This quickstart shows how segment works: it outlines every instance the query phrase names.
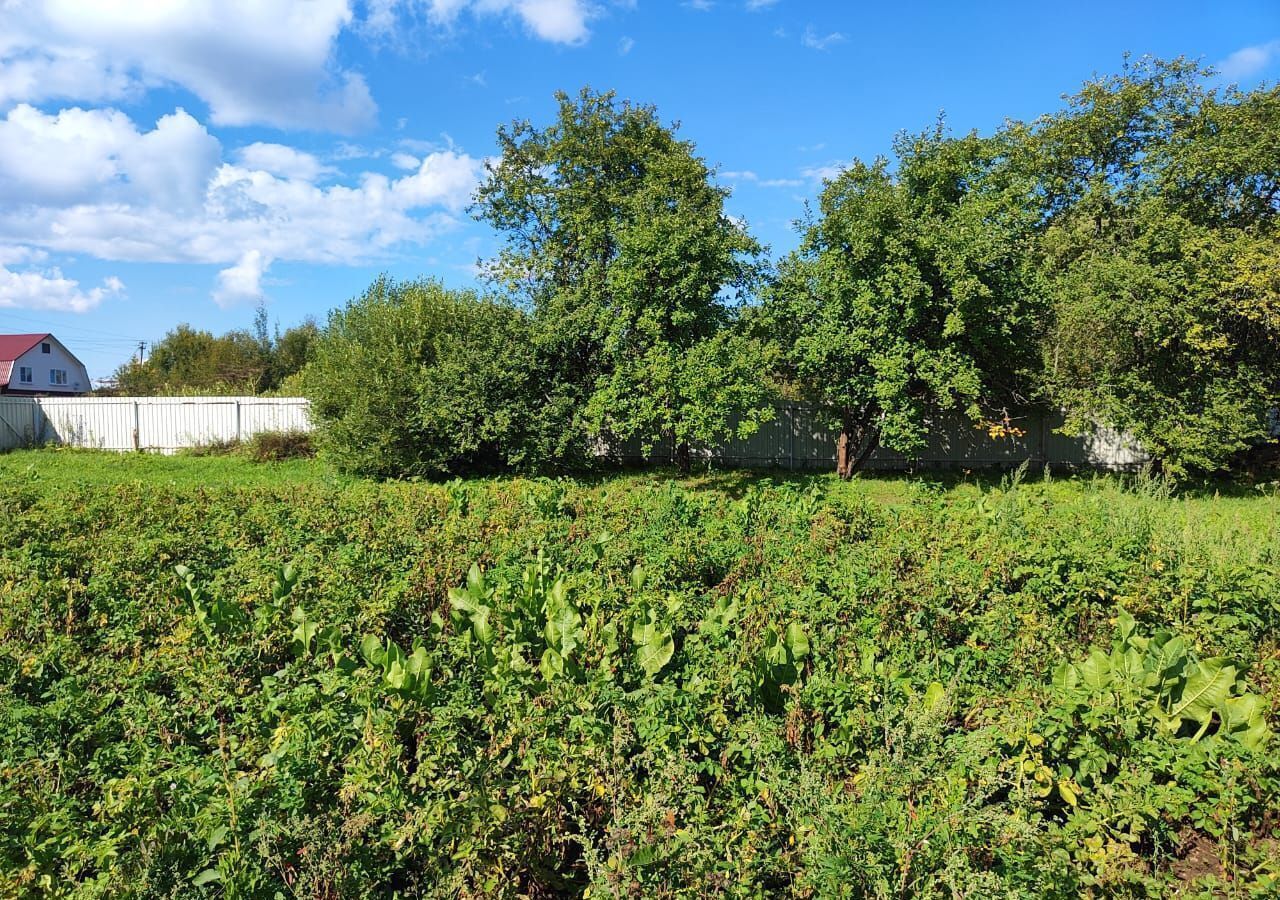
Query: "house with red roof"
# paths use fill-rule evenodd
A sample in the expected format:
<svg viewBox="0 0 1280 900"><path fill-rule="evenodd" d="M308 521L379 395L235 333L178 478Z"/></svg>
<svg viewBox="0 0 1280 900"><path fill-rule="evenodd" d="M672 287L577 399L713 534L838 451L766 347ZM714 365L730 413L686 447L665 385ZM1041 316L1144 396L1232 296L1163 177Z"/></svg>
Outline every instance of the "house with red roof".
<svg viewBox="0 0 1280 900"><path fill-rule="evenodd" d="M34 396L73 396L88 393L91 387L86 368L66 347L50 333L34 334L0 334L0 394Z"/></svg>

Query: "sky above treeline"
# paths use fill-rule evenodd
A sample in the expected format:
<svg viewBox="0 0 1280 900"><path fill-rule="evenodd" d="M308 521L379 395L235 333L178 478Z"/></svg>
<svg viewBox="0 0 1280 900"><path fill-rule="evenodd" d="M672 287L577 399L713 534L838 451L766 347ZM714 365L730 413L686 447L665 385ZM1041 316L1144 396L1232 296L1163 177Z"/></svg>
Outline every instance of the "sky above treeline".
<svg viewBox="0 0 1280 900"><path fill-rule="evenodd" d="M79 354L96 380L182 321L217 332L250 325L259 301L282 328L326 313L359 293L379 273L436 276L450 286L477 286L476 262L497 250L498 236L468 217L467 205L502 122L552 120L555 91L590 87L656 106L734 190L728 206L777 257L796 245L794 223L827 177L850 160L886 154L895 132L925 130L943 111L953 132L992 131L1006 118L1028 119L1052 110L1088 76L1119 71L1125 55L1186 56L1220 68L1220 80L1248 88L1280 78L1280 2L860 3L789 0L292 0L8 0L0 4L0 332L53 331Z"/></svg>

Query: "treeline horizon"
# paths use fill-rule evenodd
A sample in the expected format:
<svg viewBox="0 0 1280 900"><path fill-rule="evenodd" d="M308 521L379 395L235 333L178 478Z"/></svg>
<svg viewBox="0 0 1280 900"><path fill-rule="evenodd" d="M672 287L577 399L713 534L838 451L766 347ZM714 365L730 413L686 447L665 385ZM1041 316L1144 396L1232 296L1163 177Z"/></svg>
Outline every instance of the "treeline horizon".
<svg viewBox="0 0 1280 900"><path fill-rule="evenodd" d="M809 402L838 431L837 472L849 478L879 446L909 455L924 445L937 412L957 411L998 433L1009 430L1009 410L1030 404L1061 408L1074 434L1102 425L1132 434L1165 472L1178 476L1226 471L1272 440L1268 416L1280 403L1280 87L1212 87L1212 71L1186 60L1142 60L1087 82L1059 108L1030 122L1008 121L993 133L952 135L941 120L930 130L896 137L891 157L856 160L829 181L799 227L800 246L775 261L724 205L731 191L654 108L590 90L558 95L558 115L545 127L521 120L498 129L499 154L489 165L470 212L504 237L501 252L483 264L484 292L384 277L304 335L285 332L296 352L258 382L295 388L310 397L321 451L343 470L367 475L444 477L493 470L564 471L588 465L599 442L670 440L675 465L688 468L693 447L751 433L782 397ZM117 380L144 383L161 351L179 329L144 364L122 367ZM161 384L179 383L173 367Z"/></svg>

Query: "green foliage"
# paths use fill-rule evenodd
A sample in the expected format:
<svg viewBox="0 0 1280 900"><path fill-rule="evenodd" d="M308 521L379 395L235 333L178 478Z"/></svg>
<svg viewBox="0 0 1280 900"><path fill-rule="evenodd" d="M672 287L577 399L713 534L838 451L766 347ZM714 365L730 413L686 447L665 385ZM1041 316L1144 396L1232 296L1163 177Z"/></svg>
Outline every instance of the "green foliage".
<svg viewBox="0 0 1280 900"><path fill-rule="evenodd" d="M1054 673L1054 688L1094 716L1100 703L1116 703L1123 712L1149 719L1149 726L1160 726L1172 734L1191 731L1187 739L1198 740L1210 733L1239 742L1251 750L1260 750L1271 735L1263 717L1262 698L1245 690L1243 678L1236 665L1223 658L1197 659L1182 638L1165 629L1147 637L1136 635L1136 622L1123 608L1118 615L1118 637L1110 653L1094 648L1081 663L1063 663Z"/></svg>
<svg viewBox="0 0 1280 900"><path fill-rule="evenodd" d="M531 355L526 319L518 309L463 291L453 292L432 281L397 282L383 276L360 297L332 314L313 350L313 360L302 374L321 454L343 471L374 476L434 476L546 463L537 435L539 426L554 430L557 423L537 405L535 386L540 378Z"/></svg>
<svg viewBox="0 0 1280 900"><path fill-rule="evenodd" d="M133 360L119 367L114 376L115 393L136 396L191 394L204 395L252 395L279 391L284 381L299 372L309 360L312 346L320 330L309 320L274 336L268 331L265 309L259 308L253 330L231 330L220 336L182 324L174 329L152 347L144 362Z"/></svg>
<svg viewBox="0 0 1280 900"><path fill-rule="evenodd" d="M147 481L55 478L53 466L81 472L83 454L46 453L39 478L9 472L0 493L0 893L22 897L537 895L1055 896L1273 892L1277 861L1270 836L1280 785L1270 732L1280 668L1276 653L1280 499L1268 493L1169 497L1148 483L1105 479L936 484L898 480L705 478L668 484L642 475L596 481L470 480L445 485L283 480L275 484L177 478L175 464L199 471L223 459L164 460Z"/></svg>
<svg viewBox="0 0 1280 900"><path fill-rule="evenodd" d="M1015 130L1021 156L1016 164L1037 182L1044 227L1033 253L1045 274L1044 290L1054 314L1045 345L1044 382L1050 399L1068 409L1069 427L1085 432L1097 421L1130 432L1174 474L1223 469L1237 453L1266 438L1265 411L1280 404L1280 288L1274 263L1280 248L1277 190L1280 168L1274 149L1280 114L1280 87L1263 86L1250 93L1207 87L1202 70L1190 63L1143 60L1120 75L1091 80L1058 112Z"/></svg>
<svg viewBox="0 0 1280 900"><path fill-rule="evenodd" d="M1003 138L947 138L940 125L933 133L898 140L896 172L882 158L870 165L857 161L824 185L817 212L805 225L801 249L784 261L756 326L782 346L780 375L804 398L828 412L832 426L842 431L837 470L848 478L878 445L909 454L922 446L939 411L958 410L978 421L982 406L1015 400L1018 383L1030 369L1040 319L1024 250L1034 225L1034 213L1027 201L1028 182L1013 175L1003 163L1009 150Z"/></svg>
<svg viewBox="0 0 1280 900"><path fill-rule="evenodd" d="M672 129L661 124L655 110L584 89L576 98L560 93L556 121L543 129L522 121L498 130L501 155L478 190L474 213L500 231L507 243L488 269L492 280L532 308L534 343L551 379L540 387L551 409L563 410L579 429L620 439L639 437L648 446L661 437L670 438L683 464L691 443L712 441L733 432L750 433L767 407L767 388L758 377L760 347L732 329L733 310L726 301L748 288L756 277L760 246L723 208L729 191L713 183L714 173Z"/></svg>

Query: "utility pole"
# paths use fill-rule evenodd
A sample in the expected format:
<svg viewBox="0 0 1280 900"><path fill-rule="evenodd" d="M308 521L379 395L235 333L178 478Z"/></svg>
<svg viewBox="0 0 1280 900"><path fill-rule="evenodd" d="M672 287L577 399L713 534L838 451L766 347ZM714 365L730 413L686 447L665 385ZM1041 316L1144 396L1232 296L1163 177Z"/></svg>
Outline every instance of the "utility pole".
<svg viewBox="0 0 1280 900"><path fill-rule="evenodd" d="M143 362L145 357L146 343L145 341L138 341L138 356L137 360L140 365Z"/></svg>

